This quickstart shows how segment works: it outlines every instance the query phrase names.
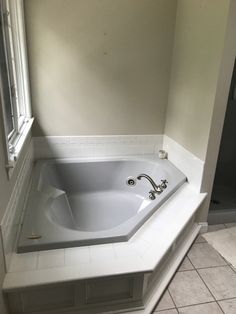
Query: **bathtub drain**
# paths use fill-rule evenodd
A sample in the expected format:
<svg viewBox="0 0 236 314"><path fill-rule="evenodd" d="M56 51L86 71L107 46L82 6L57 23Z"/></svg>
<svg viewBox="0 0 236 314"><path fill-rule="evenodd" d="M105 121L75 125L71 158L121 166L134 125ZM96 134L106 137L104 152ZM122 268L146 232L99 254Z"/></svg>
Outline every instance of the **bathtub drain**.
<svg viewBox="0 0 236 314"><path fill-rule="evenodd" d="M32 239L30 240L38 239L42 237L41 235L31 234L31 235L26 238L28 239Z"/></svg>
<svg viewBox="0 0 236 314"><path fill-rule="evenodd" d="M132 186L131 187L136 185L136 179L133 177L129 177L126 179L126 183L128 186Z"/></svg>

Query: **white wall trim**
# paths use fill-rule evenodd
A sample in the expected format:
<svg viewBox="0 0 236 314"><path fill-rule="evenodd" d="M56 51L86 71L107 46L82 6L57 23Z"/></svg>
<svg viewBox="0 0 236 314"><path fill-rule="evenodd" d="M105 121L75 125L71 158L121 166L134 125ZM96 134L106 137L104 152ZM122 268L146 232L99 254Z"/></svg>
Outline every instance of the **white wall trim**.
<svg viewBox="0 0 236 314"><path fill-rule="evenodd" d="M35 159L46 158L54 158L95 157L120 156L147 154L154 154L158 152L158 150L162 148L163 142L163 135L150 135L121 135L87 136L57 136L35 137L33 139L35 155Z"/></svg>
<svg viewBox="0 0 236 314"><path fill-rule="evenodd" d="M164 135L163 138L163 149L167 151L168 153L168 159L180 170L186 175L189 182L197 191L198 192L200 192L201 185L202 181L204 166L204 161L200 159L193 154L182 146L166 135Z"/></svg>
<svg viewBox="0 0 236 314"><path fill-rule="evenodd" d="M33 166L33 146L31 141L28 148L28 151L25 156L14 187L7 207L4 215L0 224L0 228L3 245L5 260L7 270L9 269L11 257L13 253L18 231L20 226L23 208L24 208L24 203L26 198L32 170Z"/></svg>

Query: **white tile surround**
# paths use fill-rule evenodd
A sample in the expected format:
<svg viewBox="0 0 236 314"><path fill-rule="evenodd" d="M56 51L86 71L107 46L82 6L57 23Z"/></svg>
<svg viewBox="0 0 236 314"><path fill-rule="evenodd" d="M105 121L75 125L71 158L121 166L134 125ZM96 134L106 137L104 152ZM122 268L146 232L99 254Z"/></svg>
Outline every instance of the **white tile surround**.
<svg viewBox="0 0 236 314"><path fill-rule="evenodd" d="M165 135L112 135L110 136L57 136L37 137L33 138L35 159L48 158L71 158L75 157L86 158L90 158L124 156L134 155L157 154L160 149L165 149L168 153L168 159L187 176L189 183L195 187L198 192L200 191L201 184L204 166L204 162L172 139Z"/></svg>
<svg viewBox="0 0 236 314"><path fill-rule="evenodd" d="M14 252L14 248L17 234L20 226L23 207L24 207L24 203L28 190L30 178L33 166L33 146L31 141L28 151L24 159L17 179L9 202L6 210L2 220L0 224L0 228L4 251L6 268L9 269L10 262L12 253Z"/></svg>
<svg viewBox="0 0 236 314"><path fill-rule="evenodd" d="M168 159L188 177L188 182L183 186L146 222L128 242L122 243L100 245L20 254L13 254L4 283L4 290L11 293L20 289L64 283L63 284L74 281L91 280L96 277L103 277L136 273L153 273L156 266L174 242L177 234L180 234L183 227L195 214L206 195L199 193L204 163L171 139L166 136L158 135L140 135L135 136L108 136L56 137L34 138L34 146L35 158L51 158L56 157L60 158L71 157L91 158L113 156L121 156L151 154L157 153L160 148L168 151ZM150 313L144 310L140 310L136 313ZM160 296L159 289L156 296Z"/></svg>
<svg viewBox="0 0 236 314"><path fill-rule="evenodd" d="M166 135L164 135L163 138L163 149L167 151L168 153L168 158L170 162L171 162L180 170L187 176L189 182L195 187L198 192L200 192L204 167L204 162L182 146Z"/></svg>
<svg viewBox="0 0 236 314"><path fill-rule="evenodd" d="M35 137L34 140L34 145L35 159L46 158L65 158L82 157L80 158L93 157L124 156L130 155L151 154L156 154L160 148L161 150L163 143L163 135L105 135L103 136L57 136Z"/></svg>

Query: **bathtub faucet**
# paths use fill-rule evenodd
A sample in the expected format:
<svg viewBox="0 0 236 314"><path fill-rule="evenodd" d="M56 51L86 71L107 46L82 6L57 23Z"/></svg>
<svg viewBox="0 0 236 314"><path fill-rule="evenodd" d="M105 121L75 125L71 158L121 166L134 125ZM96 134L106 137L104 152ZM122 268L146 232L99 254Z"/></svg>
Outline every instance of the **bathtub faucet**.
<svg viewBox="0 0 236 314"><path fill-rule="evenodd" d="M152 200L154 200L156 197L155 193L156 194L160 195L167 186L167 180L161 180L161 184L159 185L157 185L151 177L146 174L141 174L137 176L137 179L140 180L143 178L145 178L149 181L153 188L153 190L150 190L149 193L149 198Z"/></svg>

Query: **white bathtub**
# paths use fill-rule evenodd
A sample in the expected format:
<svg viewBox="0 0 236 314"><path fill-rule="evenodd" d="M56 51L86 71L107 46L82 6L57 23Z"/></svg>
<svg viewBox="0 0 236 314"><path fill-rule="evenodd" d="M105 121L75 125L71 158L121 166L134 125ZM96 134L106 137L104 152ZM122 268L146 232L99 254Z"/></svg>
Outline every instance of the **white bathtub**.
<svg viewBox="0 0 236 314"><path fill-rule="evenodd" d="M34 170L31 189L28 200L23 224L18 243L17 252L22 252L106 243L113 242L127 241L135 232L177 189L187 178L167 160L160 160L155 156L143 157L84 161L67 159L42 160L37 162ZM127 186L127 177L137 178L140 173L148 174L158 185L163 180L167 180L168 184L161 194L155 194L156 198L152 201L149 197L149 191L153 189L150 183L145 177L137 181L135 186Z"/></svg>

